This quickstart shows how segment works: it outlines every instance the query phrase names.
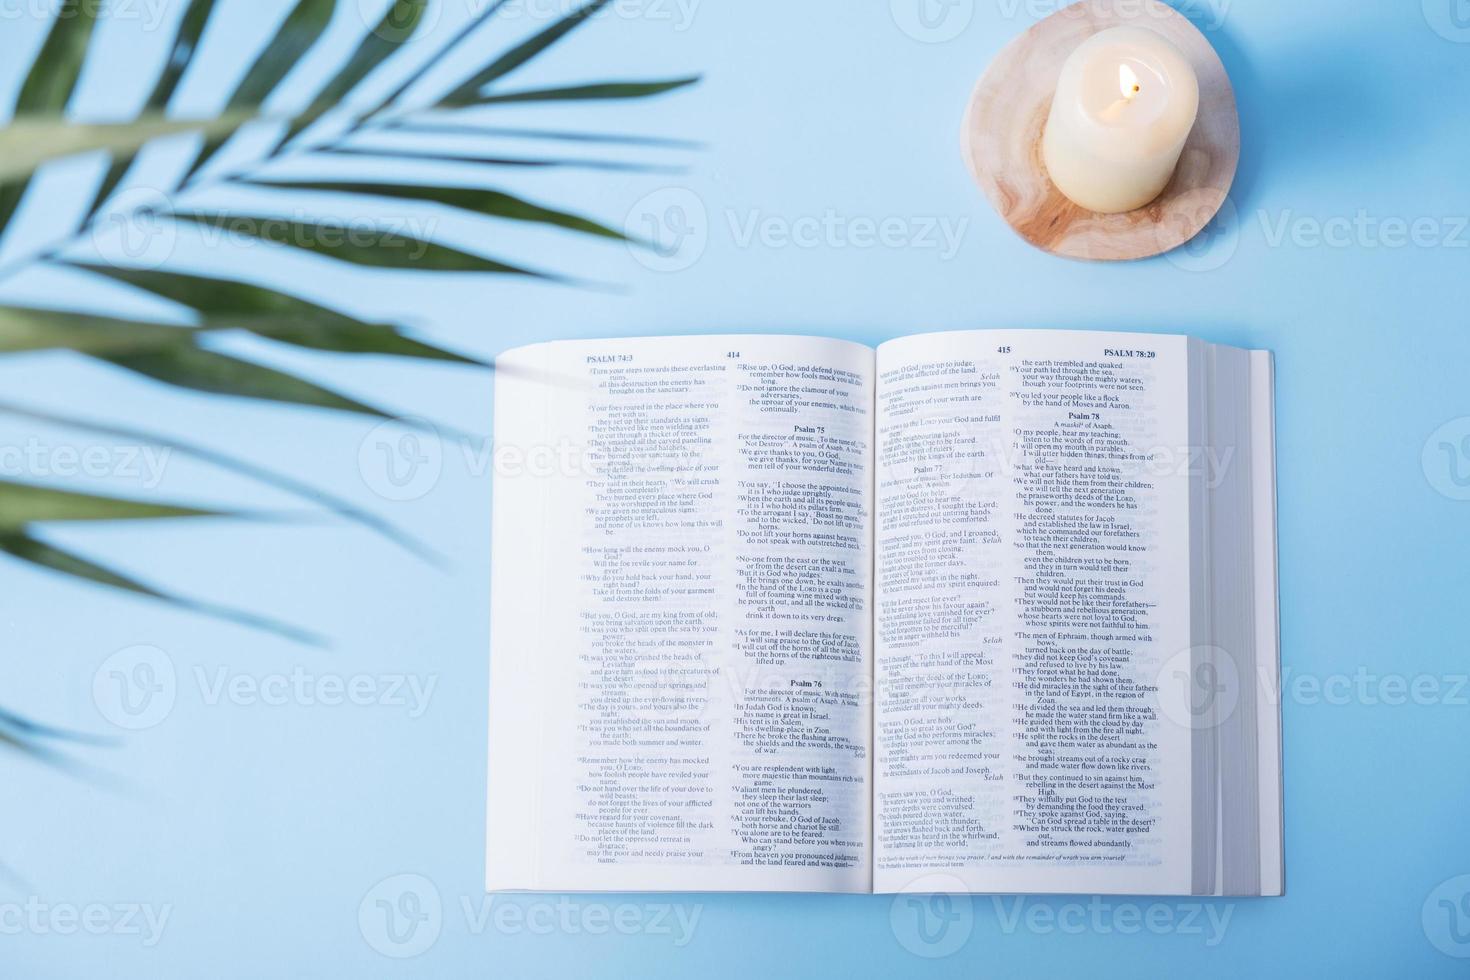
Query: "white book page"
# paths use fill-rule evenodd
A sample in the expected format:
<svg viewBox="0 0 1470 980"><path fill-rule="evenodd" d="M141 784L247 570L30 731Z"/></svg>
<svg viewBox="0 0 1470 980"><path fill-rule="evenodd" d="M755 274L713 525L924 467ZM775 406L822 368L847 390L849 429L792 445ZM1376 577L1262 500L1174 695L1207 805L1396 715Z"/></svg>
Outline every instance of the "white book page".
<svg viewBox="0 0 1470 980"><path fill-rule="evenodd" d="M870 891L871 475L873 351L856 343L812 338L737 335L549 343L513 351L497 361L487 887L559 890L769 890ZM550 460L550 470L513 472L512 460Z"/></svg>
<svg viewBox="0 0 1470 980"><path fill-rule="evenodd" d="M874 890L1187 894L1191 885L1191 737L1187 687L1169 665L1188 667L1190 590L1187 340L1172 336L1046 331L985 331L912 336L878 348L875 560Z"/></svg>
<svg viewBox="0 0 1470 980"><path fill-rule="evenodd" d="M1256 455L1253 467L1254 554L1256 563L1252 578L1255 586L1257 678L1261 695L1258 713L1261 895L1282 895L1284 886L1281 763L1280 667L1277 558L1274 363L1270 353L1255 350L1251 356L1252 385L1251 444Z"/></svg>

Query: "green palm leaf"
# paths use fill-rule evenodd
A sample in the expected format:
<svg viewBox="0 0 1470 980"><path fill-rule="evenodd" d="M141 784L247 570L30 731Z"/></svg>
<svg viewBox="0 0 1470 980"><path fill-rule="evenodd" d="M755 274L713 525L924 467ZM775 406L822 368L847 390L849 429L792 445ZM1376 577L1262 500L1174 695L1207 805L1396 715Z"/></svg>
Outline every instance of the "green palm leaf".
<svg viewBox="0 0 1470 980"><path fill-rule="evenodd" d="M226 110L261 105L276 87L323 34L334 12L337 0L298 0L296 5L245 75L227 104ZM228 137L209 139L181 181L186 182L203 168L227 142Z"/></svg>
<svg viewBox="0 0 1470 980"><path fill-rule="evenodd" d="M193 59L217 0L189 0L189 5L182 17L167 59L154 88L145 102L145 109L160 111L166 109L184 74Z"/></svg>
<svg viewBox="0 0 1470 980"><path fill-rule="evenodd" d="M63 0L46 38L20 90L15 107L16 114L31 113L51 114L63 112L71 98L84 66L86 52L95 28L99 5L81 0Z"/></svg>
<svg viewBox="0 0 1470 980"><path fill-rule="evenodd" d="M210 393L305 406L324 408L385 418L392 417L377 409L293 375L224 354L184 343L120 353L96 354L99 359L136 373L170 385Z"/></svg>
<svg viewBox="0 0 1470 980"><path fill-rule="evenodd" d="M189 6L182 17L168 56L153 90L145 101L141 115L164 112L197 49L205 27L216 4L216 0L190 0ZM84 219L88 220L96 213L122 182L135 163L137 155L135 151L114 158L96 193Z"/></svg>
<svg viewBox="0 0 1470 980"><path fill-rule="evenodd" d="M201 327L168 324L57 310L0 305L0 354L55 349L67 349L87 354L102 355L191 342L192 337Z"/></svg>
<svg viewBox="0 0 1470 980"><path fill-rule="evenodd" d="M339 225L303 222L286 219L219 212L178 211L168 215L174 219L207 227L217 232L284 245L353 264L382 269L509 274L556 280L556 276L473 254L392 230L378 229L346 229Z"/></svg>
<svg viewBox="0 0 1470 980"><path fill-rule="evenodd" d="M261 117L252 109L241 109L207 120L170 120L156 113L147 114L130 123L98 124L80 124L69 122L62 116L29 116L17 117L0 130L0 179L9 182L6 186L26 182L38 167L52 160L91 151L104 150L119 154L132 154L152 140L162 137L200 131L208 137L231 135L244 125Z"/></svg>
<svg viewBox="0 0 1470 980"><path fill-rule="evenodd" d="M590 83L571 86L546 88L479 96L464 102L447 102L442 105L482 105L527 102L634 99L659 95L691 85L699 81L699 75L672 79L648 81L629 81Z"/></svg>
<svg viewBox="0 0 1470 980"><path fill-rule="evenodd" d="M333 107L413 36L426 9L428 0L394 0L380 22L372 28L341 70L318 95L308 110L292 122L285 133L275 144L275 149L293 139Z"/></svg>
<svg viewBox="0 0 1470 980"><path fill-rule="evenodd" d="M592 0L541 31L526 41L516 46L476 73L446 96L446 101L452 102L472 98L484 89L489 83L506 75L525 64L553 44L584 23L606 4L609 0Z"/></svg>
<svg viewBox="0 0 1470 980"><path fill-rule="evenodd" d="M702 149L704 144L695 141L646 135L552 130L519 127L483 126L450 122L440 122L430 119L426 121L405 120L386 127L394 132L422 135L471 136L548 141L562 141L578 143L623 145L692 150ZM457 112L443 114L450 118L456 117Z"/></svg>
<svg viewBox="0 0 1470 980"><path fill-rule="evenodd" d="M311 350L430 359L453 363L478 363L410 336L397 324L372 322L239 277L124 268L70 259L59 244L39 256L79 276L101 276L187 309L188 323L0 305L0 353L64 348L176 388L386 418L381 410L303 378L207 348L200 338L227 328ZM201 185L200 174L237 131L263 118L259 109L322 37L338 7L336 0L298 0L244 73L217 119L171 120L166 114L217 7L217 0L189 0L153 89L133 123L77 126L65 121L92 36L99 0L66 0L21 88L12 124L0 131L0 234L15 212L37 168L51 159L99 149L113 155L109 170L87 201L88 224L128 177L142 148L153 139L190 131L203 133L204 145L180 183ZM163 214L198 228L207 245L212 231L238 236L227 245L269 242L368 269L509 274L565 282L572 280L381 227L381 220L351 234L324 219L285 220L200 207L192 200ZM202 516L203 511L0 482L0 552L57 574L146 596L309 642L317 639L291 627L245 613L176 596L40 539L29 525L42 520L102 520ZM527 225L540 225L610 240L626 239L616 227L502 190L448 186L424 177L400 184L360 179L273 180L256 168L238 182L279 194L342 193L362 201L360 212L372 216L373 200L411 201ZM501 92L495 83L533 61L606 6L607 0L586 0L575 10L477 67L427 110L527 103L645 98L682 88L696 79L606 81ZM314 162L329 162L335 154L529 168L552 167L652 172L660 167L616 160L500 157L367 149L352 144L359 135L396 131L413 134L417 110L400 108L399 100L445 56L456 56L507 0L492 0L375 108L356 115L342 134L326 140ZM261 164L304 148L299 137L414 37L432 0L386 0L389 8L298 116L286 120L280 137L262 154ZM112 425L0 403L0 413L114 437L147 439L280 489L374 529L423 555L424 549L378 518L296 480L206 446ZM693 145L666 139L477 126L478 135L688 148ZM0 744L34 743L42 732L8 724L0 712Z"/></svg>
<svg viewBox="0 0 1470 980"><path fill-rule="evenodd" d="M65 0L19 93L14 109L15 116L59 114L65 110L79 80L98 13L98 5L84 0ZM6 229L30 183L29 175L0 183L0 234Z"/></svg>
<svg viewBox="0 0 1470 980"><path fill-rule="evenodd" d="M433 203L475 214L525 222L546 224L591 235L619 240L626 240L624 233L583 217L532 203L505 192L485 189L414 184L372 183L345 181L272 181L247 181L247 186L292 191L338 193Z"/></svg>
<svg viewBox="0 0 1470 980"><path fill-rule="evenodd" d="M340 498L291 476L206 446L151 431L31 408L0 400L0 413L42 424L63 427L111 439L119 439L156 446L200 461L289 494L367 528L423 559L442 567L443 557L389 522Z"/></svg>
<svg viewBox="0 0 1470 980"><path fill-rule="evenodd" d="M318 152L335 156L372 157L381 159L416 160L531 169L554 168L583 169L601 171L643 173L682 173L684 168L637 162L576 158L529 158L450 153L387 147L322 147Z"/></svg>
<svg viewBox="0 0 1470 980"><path fill-rule="evenodd" d="M214 302L200 302L205 314L201 325L171 324L39 308L0 306L0 353L64 349L104 358L179 346L192 346L198 333L239 328L262 337L315 350L404 356L476 365L483 363L406 337L389 325L362 323L283 294L273 301L266 290L256 296L257 308L215 310ZM197 287L208 289L209 280L172 273L149 273L80 266L125 280L131 276L138 286L167 297L192 294ZM221 280L220 300L235 296L248 303L255 287Z"/></svg>
<svg viewBox="0 0 1470 980"><path fill-rule="evenodd" d="M95 263L71 262L67 265L121 282L202 313L211 327L228 328L235 326L272 340L314 350L342 353L392 355L483 366L483 362L415 340L388 324L366 322L273 289L234 280L165 270L129 269Z"/></svg>
<svg viewBox="0 0 1470 980"><path fill-rule="evenodd" d="M439 60L464 42L480 27L497 13L508 0L490 0L478 14L465 23L455 35L439 49L438 56L426 60L391 92L376 104L366 115L372 117L379 116L414 86L437 64Z"/></svg>
<svg viewBox="0 0 1470 980"><path fill-rule="evenodd" d="M188 610L249 627L266 631L294 641L319 646L326 645L320 636L275 620L212 603L181 597L147 585L133 578L42 541L26 533L0 533L0 551L27 563L80 580L149 597Z"/></svg>
<svg viewBox="0 0 1470 980"><path fill-rule="evenodd" d="M0 533L11 533L21 530L31 523L47 521L96 521L129 520L182 517L221 516L218 512L166 504L93 495L28 484L0 480Z"/></svg>

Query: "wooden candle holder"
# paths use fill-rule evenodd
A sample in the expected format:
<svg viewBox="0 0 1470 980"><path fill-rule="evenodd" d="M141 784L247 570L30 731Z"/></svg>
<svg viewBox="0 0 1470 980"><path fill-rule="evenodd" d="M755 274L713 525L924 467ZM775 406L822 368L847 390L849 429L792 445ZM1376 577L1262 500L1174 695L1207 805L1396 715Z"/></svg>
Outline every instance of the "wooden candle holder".
<svg viewBox="0 0 1470 980"><path fill-rule="evenodd" d="M995 209L1022 238L1046 252L1074 259L1117 261L1144 258L1164 253L1190 240L1210 222L1226 199L1238 165L1240 144L1239 123L1233 89L1222 62L1204 35L1181 14L1156 0L1081 0L1036 24L1001 51L978 83L968 105L962 130L962 145L968 167ZM1041 150L1042 135L1063 63L1082 41L1101 30L1122 25L1146 26L1170 40L1186 55L1197 74L1200 94L1198 115L1171 181L1155 201L1134 211L1108 215L1088 211L1067 199L1048 178Z"/></svg>

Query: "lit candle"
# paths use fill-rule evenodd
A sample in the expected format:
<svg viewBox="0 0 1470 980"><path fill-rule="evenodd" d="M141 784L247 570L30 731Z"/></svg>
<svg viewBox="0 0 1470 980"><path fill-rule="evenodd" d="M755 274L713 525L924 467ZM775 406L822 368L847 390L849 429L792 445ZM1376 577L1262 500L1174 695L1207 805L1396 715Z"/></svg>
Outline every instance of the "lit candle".
<svg viewBox="0 0 1470 980"><path fill-rule="evenodd" d="M1043 157L1053 183L1072 201L1093 212L1116 213L1140 208L1155 199L1170 181L1198 111L1198 81L1186 57L1172 43L1153 31L1137 27L1116 27L1097 33L1082 43L1064 64L1044 132Z"/></svg>

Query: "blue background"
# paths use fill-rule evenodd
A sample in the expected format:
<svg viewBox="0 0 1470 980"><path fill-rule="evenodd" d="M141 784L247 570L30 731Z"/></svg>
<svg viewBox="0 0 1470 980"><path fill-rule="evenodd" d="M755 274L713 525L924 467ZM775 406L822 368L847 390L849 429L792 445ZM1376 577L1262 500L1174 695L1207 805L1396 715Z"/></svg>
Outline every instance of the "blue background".
<svg viewBox="0 0 1470 980"><path fill-rule="evenodd" d="M4 358L0 386L6 398L183 435L289 471L382 515L447 554L441 571L348 522L313 519L47 529L47 537L164 587L303 624L334 639L327 651L0 562L2 703L52 723L125 736L118 747L78 752L90 776L3 756L0 907L140 903L171 912L161 940L19 928L0 933L0 973L20 977L284 976L855 975L1463 975L1468 964L1437 898L1464 896L1470 861L1465 618L1470 511L1454 467L1470 467L1466 313L1470 50L1470 14L1457 0L1197 2L1187 8L1222 55L1239 95L1244 151L1231 206L1200 242L1173 256L1118 266L1051 259L1015 239L974 188L958 153L959 118L973 82L1004 43L1055 6L1030 0L933 0L931 30L913 18L916 0L646 3L604 15L507 81L506 87L703 72L697 88L654 101L497 109L496 123L663 135L705 143L699 150L461 139L441 146L655 162L684 173L442 169L451 179L512 189L620 225L653 216L663 235L688 231L672 259L555 231L403 208L449 242L615 285L618 290L569 288L490 277L376 273L258 249L246 261L181 236L175 267L229 269L373 316L415 323L426 338L480 356L544 338L702 331L795 330L875 342L916 330L1010 326L1180 331L1277 353L1287 898L1209 903L1229 921L1222 937L1186 902L1162 901L1169 928L1138 926L1151 899L1087 912L1087 897L1028 900L1019 926L987 897L929 909L932 944L914 930L913 909L884 897L714 895L673 897L698 924L685 944L647 917L659 896L577 897L567 927L474 926L482 895L490 477L475 440L430 443L443 469L415 500L389 501L372 422L355 417L187 395L60 353ZM484 437L491 423L492 377L475 369L328 356L232 337L221 345L384 406ZM50 474L90 437L0 419L0 444L41 446L44 465L7 463L4 476L237 508L301 513L300 501L176 455L156 489L119 470L105 479ZM91 117L129 114L149 88L180 6L134 1L140 20L107 22L72 110ZM207 696L220 667L227 675L414 676L437 685L421 717L395 705L271 704ZM174 109L214 110L288 7L284 0L225 0ZM178 686L173 708L148 729L123 734L103 711L110 656L141 644L162 651ZM27 200L3 253L4 265L68 230L101 163L88 159L52 167ZM376 885L399 874L422 875L443 901L436 940L412 960L374 931ZM147 315L155 304L33 267L0 283L5 300L80 304ZM531 30L557 5L514 6L423 81L429 95ZM836 221L900 219L905 244L868 244L850 228L813 248L742 233L753 219L777 230L831 214ZM344 0L329 35L277 95L301 105L363 32L356 0ZM47 20L8 9L0 41L0 101L12 98ZM627 900L647 928L635 935L590 931ZM434 48L421 45L368 83L382 93ZM1402 704L1388 678L1430 678L1437 694ZM443 40L479 6L446 3L432 33ZM962 229L957 250L924 244L929 222ZM1421 221L1422 242L1401 244L1383 220ZM517 896L496 902L541 911L555 899ZM177 163L166 148L150 159L160 175Z"/></svg>

